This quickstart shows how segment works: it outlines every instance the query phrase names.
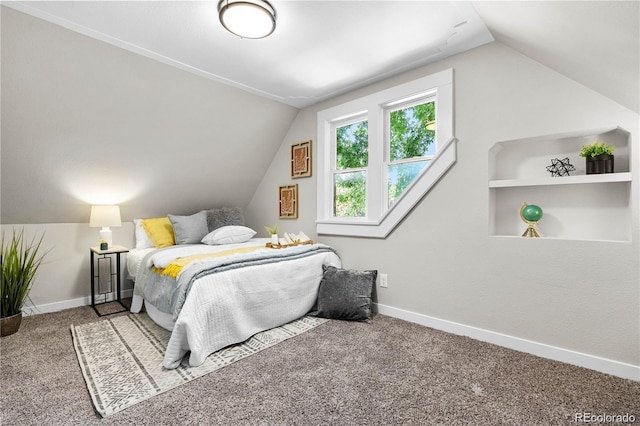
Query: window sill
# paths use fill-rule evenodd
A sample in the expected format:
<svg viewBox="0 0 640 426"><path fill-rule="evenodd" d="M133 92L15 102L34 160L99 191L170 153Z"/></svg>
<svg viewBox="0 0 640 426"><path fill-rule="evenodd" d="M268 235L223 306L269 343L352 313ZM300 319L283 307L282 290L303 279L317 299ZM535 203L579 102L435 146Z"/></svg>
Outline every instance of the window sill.
<svg viewBox="0 0 640 426"><path fill-rule="evenodd" d="M370 221L359 219L342 220L333 218L316 220L317 234L378 238L386 238L407 214L440 179L456 161L456 147L457 139L451 138L433 159L423 172L414 182L411 187L411 191L406 192L379 221Z"/></svg>

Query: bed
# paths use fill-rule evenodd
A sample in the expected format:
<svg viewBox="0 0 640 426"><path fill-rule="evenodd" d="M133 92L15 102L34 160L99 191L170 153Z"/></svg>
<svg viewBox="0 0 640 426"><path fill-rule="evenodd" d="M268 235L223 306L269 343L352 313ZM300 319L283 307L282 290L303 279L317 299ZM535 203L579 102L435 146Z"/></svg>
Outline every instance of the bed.
<svg viewBox="0 0 640 426"><path fill-rule="evenodd" d="M277 249L267 247L267 238L252 238L247 241L227 244L182 244L161 248L139 248L131 250L127 258L127 270L135 283L131 311L138 314L144 306L147 313L156 323L172 332L165 354L163 364L165 368L172 369L178 367L187 353L189 366L201 365L208 355L229 345L244 341L254 334L300 318L312 309L317 299L319 285L323 275L323 265L341 267L340 258L331 247L321 244L309 244Z"/></svg>

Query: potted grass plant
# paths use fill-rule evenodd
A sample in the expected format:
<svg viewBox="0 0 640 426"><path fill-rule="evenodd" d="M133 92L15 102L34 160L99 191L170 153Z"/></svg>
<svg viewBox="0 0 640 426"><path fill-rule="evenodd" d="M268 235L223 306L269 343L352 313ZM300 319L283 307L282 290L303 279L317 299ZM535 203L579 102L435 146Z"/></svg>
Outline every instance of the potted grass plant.
<svg viewBox="0 0 640 426"><path fill-rule="evenodd" d="M579 155L586 158L586 174L591 174L614 173L614 154L615 146L613 145L604 143L598 140L596 140L591 144L583 146Z"/></svg>
<svg viewBox="0 0 640 426"><path fill-rule="evenodd" d="M271 238L271 244L276 245L279 243L278 236L278 225L276 224L270 227L265 225L265 229L270 236Z"/></svg>
<svg viewBox="0 0 640 426"><path fill-rule="evenodd" d="M0 267L1 271L0 286L0 333L2 337L18 332L22 319L22 308L30 290L34 279L46 253L41 253L41 246L44 234L37 241L35 237L30 241L25 241L24 229L18 231L14 229L10 238L5 243L5 233L2 232L0 251Z"/></svg>

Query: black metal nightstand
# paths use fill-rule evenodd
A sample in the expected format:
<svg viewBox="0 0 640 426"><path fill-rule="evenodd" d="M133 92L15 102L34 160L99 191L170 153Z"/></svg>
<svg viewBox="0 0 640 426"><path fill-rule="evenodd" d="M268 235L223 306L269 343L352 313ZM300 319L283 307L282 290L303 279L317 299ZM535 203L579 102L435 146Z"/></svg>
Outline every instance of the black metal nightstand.
<svg viewBox="0 0 640 426"><path fill-rule="evenodd" d="M128 308L121 303L121 255L130 251L127 247L115 245L106 250L102 250L98 247L90 247L91 267L91 305L98 316L108 315L128 311ZM112 312L102 313L97 309L97 305L99 305L112 302L118 302L123 309ZM116 300L106 300L106 295L113 292L113 280L114 276L116 281ZM96 277L98 280L98 295L104 295L104 301L96 304L96 294L95 290L96 284ZM116 260L116 271L113 272L111 261L114 254ZM108 291L102 292L103 284L108 281L109 287ZM96 263L98 264L97 273L96 272Z"/></svg>

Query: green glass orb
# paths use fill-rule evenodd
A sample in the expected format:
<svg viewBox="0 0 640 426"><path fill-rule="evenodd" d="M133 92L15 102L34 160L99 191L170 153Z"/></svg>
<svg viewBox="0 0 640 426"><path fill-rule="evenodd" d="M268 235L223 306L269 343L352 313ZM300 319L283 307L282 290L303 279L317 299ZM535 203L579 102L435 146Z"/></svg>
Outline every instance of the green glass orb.
<svg viewBox="0 0 640 426"><path fill-rule="evenodd" d="M539 206L535 205L526 205L522 210L521 215L524 220L531 222L536 222L541 219L543 215L543 211Z"/></svg>

